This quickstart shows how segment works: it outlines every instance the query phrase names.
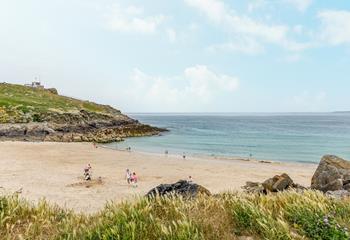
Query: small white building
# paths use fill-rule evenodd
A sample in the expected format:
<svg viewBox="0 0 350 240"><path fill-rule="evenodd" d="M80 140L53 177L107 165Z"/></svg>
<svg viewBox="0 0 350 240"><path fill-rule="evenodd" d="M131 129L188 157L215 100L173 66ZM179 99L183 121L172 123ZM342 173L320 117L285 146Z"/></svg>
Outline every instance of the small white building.
<svg viewBox="0 0 350 240"><path fill-rule="evenodd" d="M41 82L35 81L30 84L25 84L25 86L34 88L38 88L43 89L44 87L45 86L41 85Z"/></svg>

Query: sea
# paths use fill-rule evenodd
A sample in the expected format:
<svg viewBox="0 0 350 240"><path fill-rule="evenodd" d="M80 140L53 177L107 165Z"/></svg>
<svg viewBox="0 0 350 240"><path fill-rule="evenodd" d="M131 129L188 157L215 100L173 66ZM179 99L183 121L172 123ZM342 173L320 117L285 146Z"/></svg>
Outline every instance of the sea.
<svg viewBox="0 0 350 240"><path fill-rule="evenodd" d="M169 113L165 114L155 113L132 113L127 115L146 124L168 129L170 131L162 133L158 136L129 138L122 142L108 144L110 148L125 149L129 147L134 151L164 154L167 150L169 154L193 156L237 157L285 162L318 163L323 155L328 154L337 155L346 159L350 159L350 113L344 112L342 113L218 113L214 114L202 113Z"/></svg>

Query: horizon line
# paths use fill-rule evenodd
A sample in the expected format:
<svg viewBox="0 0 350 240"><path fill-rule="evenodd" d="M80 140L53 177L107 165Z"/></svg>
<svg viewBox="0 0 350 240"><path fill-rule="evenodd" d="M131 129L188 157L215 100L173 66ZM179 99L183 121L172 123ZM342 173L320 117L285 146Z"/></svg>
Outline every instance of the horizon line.
<svg viewBox="0 0 350 240"><path fill-rule="evenodd" d="M350 113L350 111L317 111L311 112L313 111L298 112L294 111L288 112L263 112L195 112L197 111L191 112L155 112L149 111L151 112L124 112L127 114L315 114L334 113Z"/></svg>

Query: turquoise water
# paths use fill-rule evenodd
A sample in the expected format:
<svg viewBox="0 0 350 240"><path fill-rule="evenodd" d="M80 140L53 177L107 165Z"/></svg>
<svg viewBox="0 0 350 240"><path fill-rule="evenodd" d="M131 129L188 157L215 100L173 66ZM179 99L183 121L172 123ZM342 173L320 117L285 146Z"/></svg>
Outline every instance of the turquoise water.
<svg viewBox="0 0 350 240"><path fill-rule="evenodd" d="M130 146L132 150L159 153L163 153L166 149L171 154L180 154L184 152L188 155L200 155L233 156L248 157L251 153L253 158L280 161L307 162L318 162L323 154L335 154L350 160L350 113L321 113L319 114L196 114L128 114L141 122L169 129L170 131L159 136L135 138L130 138L121 143L111 143L110 147L122 149Z"/></svg>

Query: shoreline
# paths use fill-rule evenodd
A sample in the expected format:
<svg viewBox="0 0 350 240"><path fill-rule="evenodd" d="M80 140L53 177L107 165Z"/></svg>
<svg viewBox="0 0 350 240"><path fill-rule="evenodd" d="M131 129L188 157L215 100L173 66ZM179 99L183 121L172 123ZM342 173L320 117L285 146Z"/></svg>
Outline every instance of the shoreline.
<svg viewBox="0 0 350 240"><path fill-rule="evenodd" d="M222 155L206 154L205 154L190 153L186 154L186 159L192 159L190 160L200 159L204 159L216 161L241 161L252 162L270 164L290 164L313 165L318 165L318 162L304 161L281 161L265 159L249 158L246 157ZM144 150L131 150L131 152L133 152L148 155L152 155L160 157L173 157L175 158L182 157L182 153L174 153L168 154L157 152L148 151ZM105 144L98 144L98 147L111 150L123 152L129 152L128 150L124 149L119 149L111 147L109 147Z"/></svg>
<svg viewBox="0 0 350 240"><path fill-rule="evenodd" d="M155 186L164 183L173 183L181 179L186 179L191 175L195 182L207 188L213 193L232 191L242 191L241 187L248 181L254 181L261 182L275 175L285 173L289 174L295 182L305 186L309 186L313 174L318 165L312 164L277 162L271 162L267 163L256 160L228 159L208 157L195 157L189 156L184 159L178 155L169 155L119 150L102 147L94 148L91 143L66 143L44 142L0 142L0 194L9 194L20 190L20 196L35 202L43 198L64 208L72 209L77 212L92 213L101 210L107 201L119 202L132 199L138 196L142 196ZM136 172L139 177L138 187L130 187L125 180L125 171L126 167ZM93 169L92 175L95 180L101 177L101 181L87 183L82 180L83 168L90 162Z"/></svg>

